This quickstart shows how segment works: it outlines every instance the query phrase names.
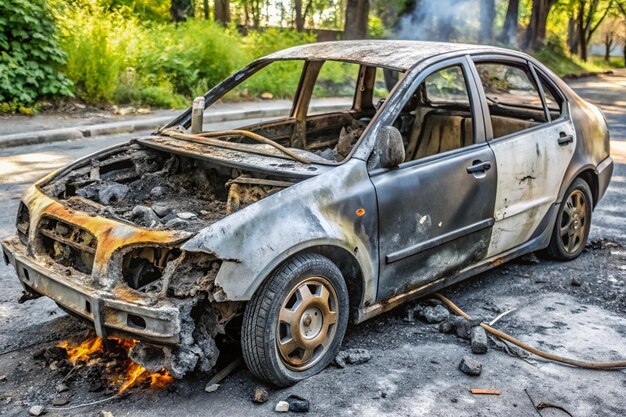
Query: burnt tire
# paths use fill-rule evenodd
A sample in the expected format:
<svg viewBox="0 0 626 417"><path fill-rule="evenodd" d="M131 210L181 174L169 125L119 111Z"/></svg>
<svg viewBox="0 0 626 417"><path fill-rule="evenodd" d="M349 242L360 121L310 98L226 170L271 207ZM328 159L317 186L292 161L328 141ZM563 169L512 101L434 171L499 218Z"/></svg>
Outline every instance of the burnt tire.
<svg viewBox="0 0 626 417"><path fill-rule="evenodd" d="M581 178L577 178L570 186L567 190L561 203L552 234L550 243L547 249L547 253L554 259L562 261L566 261L574 259L580 255L584 249L588 238L591 224L593 200L591 190L587 182Z"/></svg>
<svg viewBox="0 0 626 417"><path fill-rule="evenodd" d="M254 376L266 382L279 387L287 387L318 373L331 363L339 350L348 323L349 309L348 292L345 281L340 271L334 263L321 255L313 254L305 254L296 256L279 266L256 292L246 307L242 328L242 350L245 363Z"/></svg>

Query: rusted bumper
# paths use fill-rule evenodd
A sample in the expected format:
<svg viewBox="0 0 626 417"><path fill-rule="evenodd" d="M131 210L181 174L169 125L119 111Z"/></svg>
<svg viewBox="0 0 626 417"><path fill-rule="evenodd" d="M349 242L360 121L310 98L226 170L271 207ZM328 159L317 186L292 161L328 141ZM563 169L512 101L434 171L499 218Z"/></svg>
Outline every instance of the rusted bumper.
<svg viewBox="0 0 626 417"><path fill-rule="evenodd" d="M93 323L97 334L102 337L110 335L118 335L165 345L174 345L179 343L180 323L180 312L176 307L159 304L158 307L132 303L112 298L111 293L92 288L73 278L63 276L38 263L26 254L26 246L21 243L16 236L2 241L2 249L5 262L14 267L21 283L27 291L49 297L61 306L76 315Z"/></svg>

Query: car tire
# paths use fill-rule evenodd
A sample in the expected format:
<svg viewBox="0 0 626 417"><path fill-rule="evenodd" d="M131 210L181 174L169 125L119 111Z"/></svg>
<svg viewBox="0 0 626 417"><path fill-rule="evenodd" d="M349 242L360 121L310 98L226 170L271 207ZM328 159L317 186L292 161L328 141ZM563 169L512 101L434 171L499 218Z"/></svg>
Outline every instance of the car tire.
<svg viewBox="0 0 626 417"><path fill-rule="evenodd" d="M591 223L593 199L590 187L586 181L578 177L570 186L567 190L561 203L552 234L551 240L547 251L550 256L556 260L565 261L574 259L580 255L584 249L588 238Z"/></svg>
<svg viewBox="0 0 626 417"><path fill-rule="evenodd" d="M318 373L331 363L339 350L348 323L349 307L348 290L344 279L338 267L329 259L317 254L301 254L292 258L275 270L266 281L256 292L246 307L242 328L242 348L244 360L252 374L263 381L279 387L287 387Z"/></svg>

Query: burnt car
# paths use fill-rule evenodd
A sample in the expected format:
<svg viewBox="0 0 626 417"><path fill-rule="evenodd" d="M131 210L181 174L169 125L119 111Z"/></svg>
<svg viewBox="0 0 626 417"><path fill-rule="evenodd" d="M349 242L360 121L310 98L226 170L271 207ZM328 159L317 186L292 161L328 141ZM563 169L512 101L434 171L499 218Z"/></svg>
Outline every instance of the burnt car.
<svg viewBox="0 0 626 417"><path fill-rule="evenodd" d="M606 119L598 108L584 101L540 62L523 53L486 46L405 41L344 41L299 46L262 57L212 89L191 108L155 133L90 155L41 179L24 194L17 216L17 235L3 242L4 259L15 267L27 297L49 296L65 310L92 323L101 337L117 335L140 341L130 355L150 370L168 369L177 378L192 370L209 371L215 364L224 339L240 338L245 363L256 377L279 386L287 386L319 372L329 364L338 351L349 321L357 323L529 252L546 249L556 260L572 260L584 250L594 207L606 191L613 170ZM279 68L271 73L279 87L293 87L293 103L288 114L236 129L217 131L203 128L203 109L233 94L243 97L254 93L257 77L269 68ZM330 109L315 104L318 97L344 96ZM259 107L272 108L270 103L259 101Z"/></svg>

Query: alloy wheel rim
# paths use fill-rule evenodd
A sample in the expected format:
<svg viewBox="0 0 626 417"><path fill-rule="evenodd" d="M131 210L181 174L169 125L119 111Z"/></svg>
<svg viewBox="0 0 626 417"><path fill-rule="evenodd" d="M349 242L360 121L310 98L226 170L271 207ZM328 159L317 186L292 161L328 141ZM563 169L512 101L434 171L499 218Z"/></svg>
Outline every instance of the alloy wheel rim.
<svg viewBox="0 0 626 417"><path fill-rule="evenodd" d="M315 365L326 353L335 337L338 318L338 300L336 292L331 283L325 277L310 277L298 284L289 294L281 306L276 329L276 342L280 356L285 366L293 370L300 371L307 369Z"/></svg>
<svg viewBox="0 0 626 417"><path fill-rule="evenodd" d="M568 197L565 203L562 214L560 226L560 235L563 247L567 253L572 254L578 251L584 242L585 233L587 222L587 213L586 209L587 203L586 198L582 191L578 190L574 190Z"/></svg>

